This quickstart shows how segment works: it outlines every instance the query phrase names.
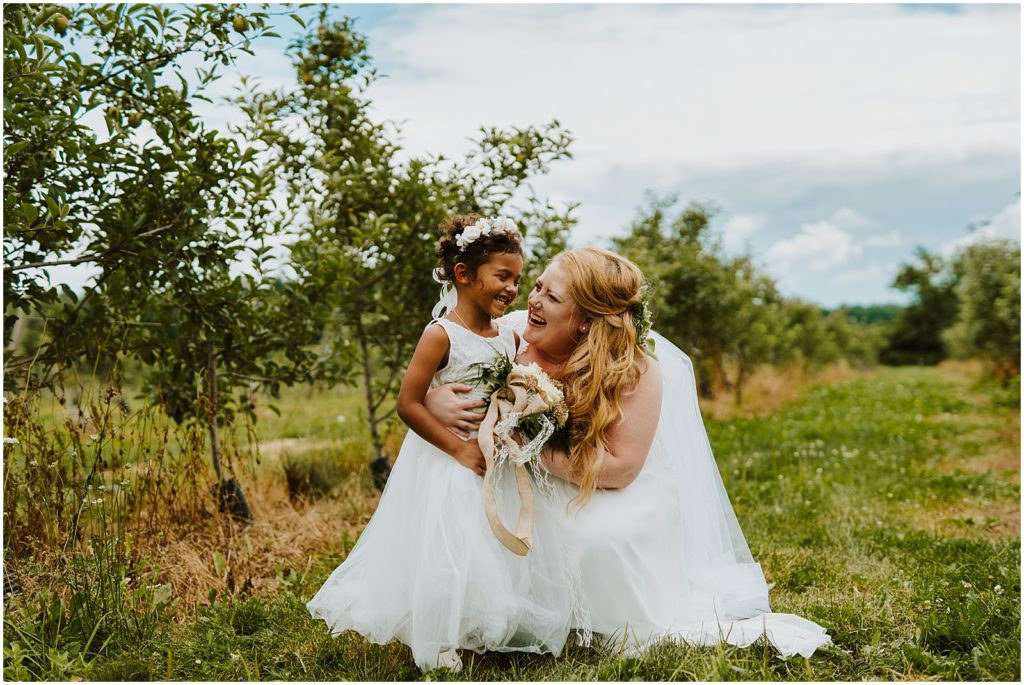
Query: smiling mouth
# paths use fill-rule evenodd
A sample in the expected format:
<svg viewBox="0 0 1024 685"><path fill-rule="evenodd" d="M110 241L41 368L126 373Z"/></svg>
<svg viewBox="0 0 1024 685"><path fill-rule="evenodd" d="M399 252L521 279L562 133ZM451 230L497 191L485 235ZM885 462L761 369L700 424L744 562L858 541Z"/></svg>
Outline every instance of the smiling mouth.
<svg viewBox="0 0 1024 685"><path fill-rule="evenodd" d="M514 298L503 296L498 296L494 298L503 308L509 306L512 302Z"/></svg>
<svg viewBox="0 0 1024 685"><path fill-rule="evenodd" d="M534 312L531 312L528 320L530 324L538 327L546 325L546 320L544 319Z"/></svg>

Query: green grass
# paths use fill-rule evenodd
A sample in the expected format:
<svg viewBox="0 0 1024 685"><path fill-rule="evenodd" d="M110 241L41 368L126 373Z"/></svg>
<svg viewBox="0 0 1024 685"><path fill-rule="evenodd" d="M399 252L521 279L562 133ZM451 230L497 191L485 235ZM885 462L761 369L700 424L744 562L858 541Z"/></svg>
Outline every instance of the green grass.
<svg viewBox="0 0 1024 685"><path fill-rule="evenodd" d="M464 655L464 673L433 672L433 680L1020 680L1020 532L1006 530L999 513L1019 501L1019 489L1008 472L973 468L975 464L1015 448L1007 441L1020 414L987 389L969 387L932 368L882 369L872 378L830 387L815 387L769 416L709 422L707 428L726 486L752 550L772 587L772 610L799 614L826 626L836 645L807 658L779 659L768 646L696 648L664 644L635 659L590 648L569 647L559 658L521 654ZM169 624L138 646L98 658L75 673L91 680L421 680L408 649L402 644L372 645L353 632L333 639L322 622L311 620L304 605L354 542L348 538L334 546L339 555L316 557L308 570L282 579L277 594L219 597L180 624ZM296 390L281 403L282 417L259 422L260 436L344 440L359 399L315 399ZM330 422L338 413L348 415L345 425Z"/></svg>

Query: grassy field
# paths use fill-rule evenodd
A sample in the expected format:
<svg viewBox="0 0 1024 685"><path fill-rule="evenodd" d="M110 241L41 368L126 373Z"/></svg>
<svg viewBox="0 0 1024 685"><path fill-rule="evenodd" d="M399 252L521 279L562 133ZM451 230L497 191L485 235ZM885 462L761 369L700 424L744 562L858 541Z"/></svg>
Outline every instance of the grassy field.
<svg viewBox="0 0 1024 685"><path fill-rule="evenodd" d="M464 673L433 672L430 680L1020 680L1020 439L1019 400L977 383L971 367L948 365L938 368L882 368L870 374L807 388L774 408L763 402L758 416L739 413L707 422L708 431L725 483L752 550L770 584L773 610L800 614L825 626L836 644L810 658L779 659L769 647L701 649L665 644L635 659L593 649L569 648L560 658L509 654L467 655ZM184 598L175 611L159 613L151 630L134 633L132 640L113 639L100 657L76 662L67 652L40 673L5 629L5 677L61 677L112 680L423 680L404 645L375 646L353 633L332 639L322 623L311 620L303 605L350 548L376 503L365 465L357 402L350 394L297 389L282 398L280 415L262 415L252 436L262 444L260 464L242 465L259 520L247 530L218 528L213 542L245 538L250 554L225 559L204 551L169 585ZM40 617L26 608L21 615L29 625ZM396 446L402 433L396 430L389 440Z"/></svg>

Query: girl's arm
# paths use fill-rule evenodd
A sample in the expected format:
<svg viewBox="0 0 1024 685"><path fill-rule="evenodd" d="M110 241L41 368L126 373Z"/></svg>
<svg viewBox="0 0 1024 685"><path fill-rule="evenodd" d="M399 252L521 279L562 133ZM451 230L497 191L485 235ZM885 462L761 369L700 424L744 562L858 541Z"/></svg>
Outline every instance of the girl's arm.
<svg viewBox="0 0 1024 685"><path fill-rule="evenodd" d="M426 328L413 354L398 395L397 411L402 420L422 438L453 457L461 464L480 475L484 473L484 459L476 440L463 441L448 430L426 409L423 402L433 376L449 352L449 343L447 335L441 326L433 325Z"/></svg>
<svg viewBox="0 0 1024 685"><path fill-rule="evenodd" d="M635 390L621 397L622 418L609 429L602 467L597 479L597 487L607 489L619 489L628 486L637 476L645 463L653 441L660 413L662 394L662 382L659 368L655 360L647 358L647 368L640 378ZM560 450L546 450L542 457L549 471L561 479L578 484L579 477L574 475L567 454Z"/></svg>

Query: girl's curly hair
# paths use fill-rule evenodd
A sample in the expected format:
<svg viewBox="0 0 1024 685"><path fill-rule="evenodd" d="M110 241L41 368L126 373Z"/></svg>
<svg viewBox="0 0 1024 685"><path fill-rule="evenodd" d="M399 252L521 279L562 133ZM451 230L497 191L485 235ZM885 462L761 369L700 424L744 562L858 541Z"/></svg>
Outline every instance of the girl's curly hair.
<svg viewBox="0 0 1024 685"><path fill-rule="evenodd" d="M495 232L479 237L463 249L459 248L455 238L482 217L475 213L450 215L440 225L442 235L437 246L435 253L444 280L455 283L454 270L456 264L461 263L466 265L472 278L476 278L477 270L495 254L506 253L524 255L520 237L517 233Z"/></svg>

